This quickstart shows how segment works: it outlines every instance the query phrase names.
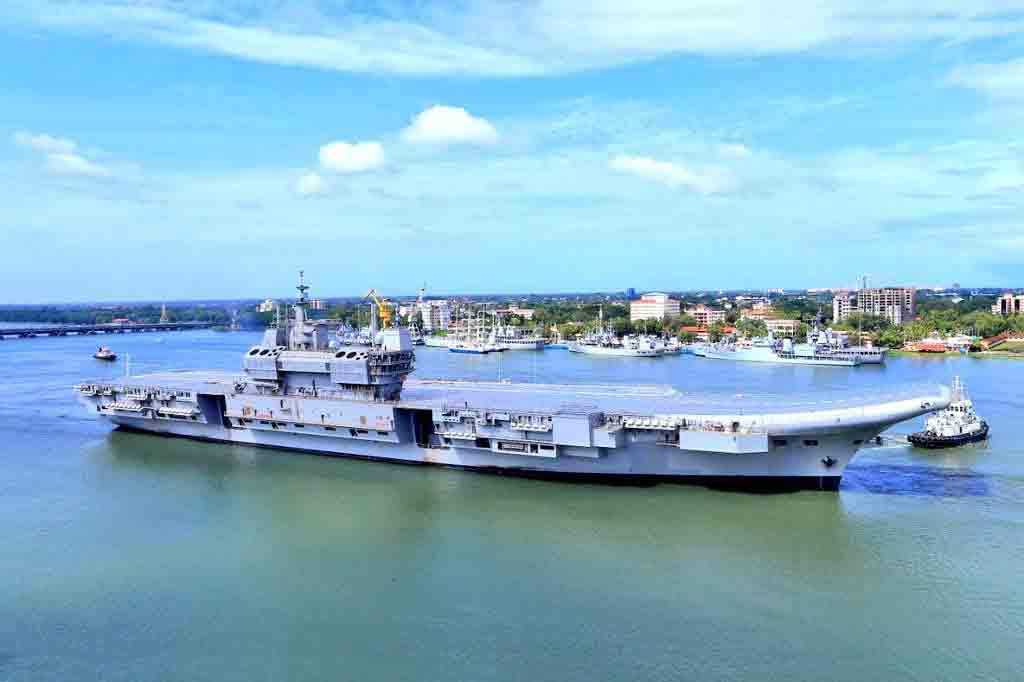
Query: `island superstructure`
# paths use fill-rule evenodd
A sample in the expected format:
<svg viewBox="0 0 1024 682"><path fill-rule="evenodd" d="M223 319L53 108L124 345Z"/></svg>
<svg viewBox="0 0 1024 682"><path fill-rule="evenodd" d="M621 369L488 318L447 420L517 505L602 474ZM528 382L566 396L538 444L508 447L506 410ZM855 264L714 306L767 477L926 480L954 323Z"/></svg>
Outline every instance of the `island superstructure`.
<svg viewBox="0 0 1024 682"><path fill-rule="evenodd" d="M686 394L664 387L523 384L409 379L416 359L407 329L396 326L379 327L373 316L371 339L366 345L337 346L325 322L307 319L307 286L300 279L298 299L287 314L244 354L241 372L195 371L162 372L77 385L79 396L93 413L124 429L222 442L407 463L432 464L528 476L642 480L675 480L736 488L837 489L844 470L859 448L889 426L948 406L948 388L915 389L884 396L829 398L828 402Z"/></svg>

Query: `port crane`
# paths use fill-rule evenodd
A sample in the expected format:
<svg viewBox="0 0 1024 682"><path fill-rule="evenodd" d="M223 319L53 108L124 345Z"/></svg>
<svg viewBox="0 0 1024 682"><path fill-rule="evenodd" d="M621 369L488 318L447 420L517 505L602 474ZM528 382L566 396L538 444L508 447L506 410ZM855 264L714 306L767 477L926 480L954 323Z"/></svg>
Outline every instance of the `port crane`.
<svg viewBox="0 0 1024 682"><path fill-rule="evenodd" d="M377 309L380 321L383 328L391 327L392 314L390 306L386 298L385 299L379 298L374 288L370 288L362 298L372 300Z"/></svg>

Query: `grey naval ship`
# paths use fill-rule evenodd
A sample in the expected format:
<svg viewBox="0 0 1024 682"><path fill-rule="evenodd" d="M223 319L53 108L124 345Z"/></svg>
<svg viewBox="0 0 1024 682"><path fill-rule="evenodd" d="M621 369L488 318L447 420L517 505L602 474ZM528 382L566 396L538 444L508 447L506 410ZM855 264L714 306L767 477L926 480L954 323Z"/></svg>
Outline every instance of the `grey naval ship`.
<svg viewBox="0 0 1024 682"><path fill-rule="evenodd" d="M261 343L244 352L241 372L195 371L161 372L75 386L79 397L91 412L123 429L219 442L404 463L429 464L538 477L638 482L669 480L736 489L837 489L844 470L859 448L893 424L948 407L950 389L939 387L828 401L717 399L709 395L687 395L667 388L408 379L416 360L407 328L374 322L369 344L338 345L327 322L307 318L307 286L300 278L299 295L290 312L265 332Z"/></svg>

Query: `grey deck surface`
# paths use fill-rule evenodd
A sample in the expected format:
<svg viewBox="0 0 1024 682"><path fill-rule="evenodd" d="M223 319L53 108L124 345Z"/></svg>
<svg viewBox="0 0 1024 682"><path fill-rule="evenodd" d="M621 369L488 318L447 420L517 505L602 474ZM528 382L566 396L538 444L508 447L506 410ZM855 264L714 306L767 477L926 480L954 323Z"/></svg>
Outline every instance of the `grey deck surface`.
<svg viewBox="0 0 1024 682"><path fill-rule="evenodd" d="M433 408L438 407L465 407L501 410L575 413L597 411L642 415L683 413L724 414L749 413L772 414L808 412L867 406L913 398L931 398L940 391L937 385L907 385L878 390L853 389L849 391L815 394L756 394L694 391L685 393L668 386L603 385L597 384L562 385L530 383L475 382L423 379L407 379L399 403L403 407ZM191 371L160 372L124 378L116 382L128 386L144 386L197 391L230 392L236 382L247 379L243 373Z"/></svg>

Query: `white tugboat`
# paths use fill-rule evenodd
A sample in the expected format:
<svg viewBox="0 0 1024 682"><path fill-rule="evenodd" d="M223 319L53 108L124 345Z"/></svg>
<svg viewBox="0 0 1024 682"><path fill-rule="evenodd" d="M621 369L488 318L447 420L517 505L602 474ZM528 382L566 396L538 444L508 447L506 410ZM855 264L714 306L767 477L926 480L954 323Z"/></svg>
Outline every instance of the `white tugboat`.
<svg viewBox="0 0 1024 682"><path fill-rule="evenodd" d="M977 415L959 377L955 377L952 386L951 402L948 407L941 411L933 413L926 418L924 430L911 435L907 438L914 446L931 449L957 446L987 439L989 428L986 422Z"/></svg>

